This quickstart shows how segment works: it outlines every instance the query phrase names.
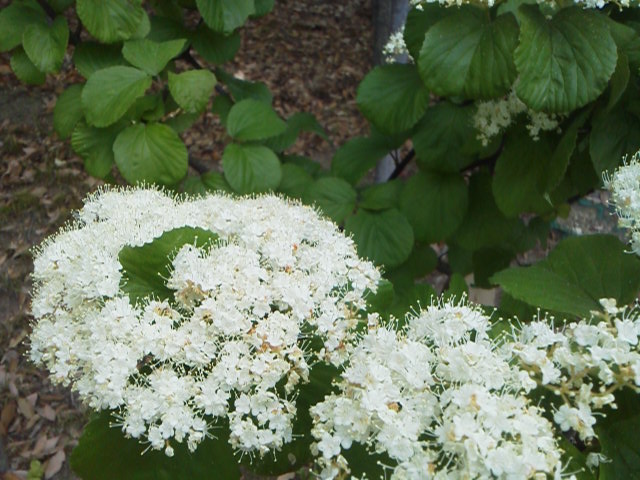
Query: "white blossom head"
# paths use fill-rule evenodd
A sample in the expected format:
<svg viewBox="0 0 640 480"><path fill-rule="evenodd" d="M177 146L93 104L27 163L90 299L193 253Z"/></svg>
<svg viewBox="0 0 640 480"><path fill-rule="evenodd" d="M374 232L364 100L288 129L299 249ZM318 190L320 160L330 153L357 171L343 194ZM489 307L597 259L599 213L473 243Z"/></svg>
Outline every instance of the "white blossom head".
<svg viewBox="0 0 640 480"><path fill-rule="evenodd" d="M231 445L240 451L263 454L291 440L297 384L307 382L313 362L342 363L348 354L362 316L367 291L375 291L380 274L372 264L357 257L353 241L309 207L271 195L242 199L212 194L195 199L176 198L154 188L104 189L88 198L76 220L40 246L35 255L33 310L35 319L31 341L31 359L47 366L55 383L70 384L92 408L114 410L126 435L148 441L151 448L173 453L172 442L185 442L192 451L210 432L219 417L229 422Z"/></svg>

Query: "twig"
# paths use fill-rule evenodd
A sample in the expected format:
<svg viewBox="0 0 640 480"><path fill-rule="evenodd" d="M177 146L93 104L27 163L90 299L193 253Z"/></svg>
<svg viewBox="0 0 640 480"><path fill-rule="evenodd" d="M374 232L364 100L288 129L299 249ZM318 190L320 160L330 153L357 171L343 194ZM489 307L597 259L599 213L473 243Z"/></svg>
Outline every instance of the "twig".
<svg viewBox="0 0 640 480"><path fill-rule="evenodd" d="M388 179L388 181L398 178L399 176L414 157L415 155L415 150L411 149L399 163L398 163Z"/></svg>
<svg viewBox="0 0 640 480"><path fill-rule="evenodd" d="M53 8L44 0L37 0L38 4L40 5L50 19L54 20L57 15L57 14Z"/></svg>

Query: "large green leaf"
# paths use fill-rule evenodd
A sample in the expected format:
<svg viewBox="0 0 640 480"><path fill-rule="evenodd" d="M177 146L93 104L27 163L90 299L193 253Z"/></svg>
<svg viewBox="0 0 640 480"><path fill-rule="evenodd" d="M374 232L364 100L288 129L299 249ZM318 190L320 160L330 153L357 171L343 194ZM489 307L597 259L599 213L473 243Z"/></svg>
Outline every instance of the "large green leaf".
<svg viewBox="0 0 640 480"><path fill-rule="evenodd" d="M23 83L36 85L44 83L46 79L46 75L38 69L31 61L22 48L18 48L13 53L10 60L10 66L15 74Z"/></svg>
<svg viewBox="0 0 640 480"><path fill-rule="evenodd" d="M625 389L616 393L616 409L608 409L605 416L599 417L596 428L598 437L603 453L609 461L600 464L599 475L599 480L640 479L640 450L638 446L638 432L640 428L640 395L631 389Z"/></svg>
<svg viewBox="0 0 640 480"><path fill-rule="evenodd" d="M75 84L68 87L57 99L53 114L53 125L60 138L64 139L70 136L78 121L82 119L84 115L81 102L81 96L83 85L79 84Z"/></svg>
<svg viewBox="0 0 640 480"><path fill-rule="evenodd" d="M271 105L272 99L272 95L267 86L261 82L253 82L239 79L229 74L222 69L218 67L215 70L216 77L227 86L233 98L236 102L250 98L262 101Z"/></svg>
<svg viewBox="0 0 640 480"><path fill-rule="evenodd" d="M314 183L313 177L300 166L290 163L286 163L281 166L282 176L281 181L278 187L278 191L285 194L290 197L301 199L309 186Z"/></svg>
<svg viewBox="0 0 640 480"><path fill-rule="evenodd" d="M140 246L124 246L117 256L122 267L122 275L120 286L133 303L141 302L150 297L173 301L173 291L166 286L166 280L171 276L171 261L179 249L186 244L202 247L211 243L218 239L218 235L211 231L192 227L182 227L164 232L161 236Z"/></svg>
<svg viewBox="0 0 640 480"><path fill-rule="evenodd" d="M378 265L383 265L388 268L392 268L401 264L408 258L411 253L414 242L413 230L407 219L397 209L391 209L380 212L370 212L362 210L347 219L345 225L345 230L353 235L359 255L369 259Z"/></svg>
<svg viewBox="0 0 640 480"><path fill-rule="evenodd" d="M252 140L260 140L279 135L286 131L286 124L276 113L269 104L255 99L246 99L238 102L231 108L227 117L227 130L230 136L237 140L243 141Z"/></svg>
<svg viewBox="0 0 640 480"><path fill-rule="evenodd" d="M169 89L172 96L183 109L188 112L200 112L205 109L214 89L216 82L215 76L207 69L187 71L179 74L168 73Z"/></svg>
<svg viewBox="0 0 640 480"><path fill-rule="evenodd" d="M438 4L430 3L420 5L420 9L414 7L409 11L405 25L404 32L404 39L408 50L412 58L417 61L424 41L425 35L429 28L452 11L442 7Z"/></svg>
<svg viewBox="0 0 640 480"><path fill-rule="evenodd" d="M415 174L407 183L400 196L400 208L412 226L416 239L426 242L433 242L443 240L452 234L459 226L464 218L467 209L468 195L467 187L461 176L457 174L443 174L425 171Z"/></svg>
<svg viewBox="0 0 640 480"><path fill-rule="evenodd" d="M551 141L545 136L536 141L532 139L527 131L523 128L513 131L507 136L503 150L496 163L492 187L496 203L502 212L509 217L514 217L521 213L530 211L537 212L548 210L552 208L546 201L544 196L545 192L544 188L553 153ZM568 155L564 164L568 164Z"/></svg>
<svg viewBox="0 0 640 480"><path fill-rule="evenodd" d="M134 37L147 17L139 2L135 0L77 0L76 9L78 16L90 34L103 43L113 43Z"/></svg>
<svg viewBox="0 0 640 480"><path fill-rule="evenodd" d="M205 24L201 24L192 36L192 45L201 56L206 60L214 64L222 64L233 59L240 46L240 36L238 32L234 32L228 35L211 30Z"/></svg>
<svg viewBox="0 0 640 480"><path fill-rule="evenodd" d="M0 9L0 51L8 51L18 46L22 43L23 33L27 27L34 24L46 26L47 16L40 6L35 0L14 0L10 5Z"/></svg>
<svg viewBox="0 0 640 480"><path fill-rule="evenodd" d="M120 429L112 424L119 422L107 411L94 415L85 428L77 446L73 450L70 460L73 470L84 480L111 480L116 478L122 480L167 480L180 479L207 480L212 478L212 472L215 472L215 477L227 480L241 479L238 463L228 442L228 426L214 427L211 435L204 440L193 453L189 452L185 443L172 442L175 456L169 457L161 451L148 450L148 446L135 439L126 438Z"/></svg>
<svg viewBox="0 0 640 480"><path fill-rule="evenodd" d="M351 185L343 179L335 177L324 177L319 179L307 188L304 197L305 202L317 205L322 211L326 215L331 218L334 222L339 223L352 213L355 207L357 194Z"/></svg>
<svg viewBox="0 0 640 480"><path fill-rule="evenodd" d="M68 41L69 35L69 29L65 18L61 16L57 16L50 26L39 23L32 23L25 28L23 36L23 48L35 66L41 71L47 73L55 72L59 70L62 64Z"/></svg>
<svg viewBox="0 0 640 480"><path fill-rule="evenodd" d="M376 138L368 137L356 137L348 141L337 150L332 160L331 165L332 173L342 178L355 185L371 168L375 167L378 161L386 155L390 150L389 146L384 142Z"/></svg>
<svg viewBox="0 0 640 480"><path fill-rule="evenodd" d="M114 160L113 145L117 136L125 127L124 122L119 122L106 128L100 128L89 126L83 121L80 121L74 129L71 138L71 144L73 149L79 156L83 158L85 168L90 175L100 178L103 178L110 173Z"/></svg>
<svg viewBox="0 0 640 480"><path fill-rule="evenodd" d="M492 282L499 285L512 296L531 305L575 316L588 316L590 311L599 309L599 298L615 298L619 305L629 304L635 298L640 288L640 259L625 252L625 246L615 236L605 235L591 235L579 237L570 237L559 243L546 259L530 267L511 268L498 273L491 278Z"/></svg>
<svg viewBox="0 0 640 480"><path fill-rule="evenodd" d="M476 139L477 133L473 124L473 116L476 109L473 105L458 106L448 102L442 102L430 108L419 123L412 138L418 164L422 167L429 169L447 172L456 172L474 160L473 154L479 147L479 143Z"/></svg>
<svg viewBox="0 0 640 480"><path fill-rule="evenodd" d="M494 200L491 189L491 177L485 170L472 176L469 185L469 193L468 210L461 225L455 233L453 238L458 245L469 251L473 251L482 248L499 246L511 240L517 232L521 231L523 227L518 218L507 219L498 208ZM450 246L450 251L455 250L454 246Z"/></svg>
<svg viewBox="0 0 640 480"><path fill-rule="evenodd" d="M398 206L400 194L405 185L398 179L374 184L362 190L358 206L368 210L384 210Z"/></svg>
<svg viewBox="0 0 640 480"><path fill-rule="evenodd" d="M578 6L562 9L550 20L542 14L537 5L524 5L520 8L521 16L521 28L520 41L514 56L519 75L519 81L516 87L517 96L531 108L538 111L567 112L585 105L599 96L605 89L611 76L615 69L617 60L617 49L606 22L601 13Z"/></svg>
<svg viewBox="0 0 640 480"><path fill-rule="evenodd" d="M364 115L383 132L390 133L398 133L410 129L422 116L427 108L429 101L429 92L424 85L414 65L398 64L392 64L377 67L370 71L358 87L356 103Z"/></svg>
<svg viewBox="0 0 640 480"><path fill-rule="evenodd" d="M141 69L150 75L157 75L162 71L170 60L178 55L183 49L187 39L178 39L161 42L157 42L146 39L139 40L130 40L124 43L122 50L123 57L132 65Z"/></svg>
<svg viewBox="0 0 640 480"><path fill-rule="evenodd" d="M621 162L624 156L634 154L640 146L640 118L634 114L625 110L625 106L621 105L610 112L602 111L595 115L592 121L592 126L589 138L589 151L594 169L599 176L606 171L612 172Z"/></svg>
<svg viewBox="0 0 640 480"><path fill-rule="evenodd" d="M435 93L442 96L464 96L470 98L492 98L503 95L509 91L516 76L513 54L518 40L518 25L514 16L510 13L498 16L494 21L484 10L471 7L463 7L439 21L427 31L418 61L420 74L427 87Z"/></svg>
<svg viewBox="0 0 640 480"><path fill-rule="evenodd" d="M88 41L79 43L75 48L73 56L73 61L77 70L83 77L88 78L95 72L109 67L126 64L121 52L121 47L117 45L106 45Z"/></svg>
<svg viewBox="0 0 640 480"><path fill-rule="evenodd" d="M279 185L282 175L280 161L273 151L263 146L257 146L230 144L224 150L222 160L225 178L234 190L241 194L247 194L275 190Z"/></svg>
<svg viewBox="0 0 640 480"><path fill-rule="evenodd" d="M174 184L181 180L187 173L188 159L187 149L178 135L168 126L156 123L136 124L128 127L119 134L114 143L113 148L115 162L123 176L129 183L146 182L170 185Z"/></svg>
<svg viewBox="0 0 640 480"><path fill-rule="evenodd" d="M196 0L197 6L206 24L215 31L229 33L244 24L248 17L255 12L254 0Z"/></svg>
<svg viewBox="0 0 640 480"><path fill-rule="evenodd" d="M82 92L82 103L88 124L98 127L105 127L114 123L123 116L139 97L143 96L152 81L150 76L143 71L132 67L122 66L113 66L95 72L88 80Z"/></svg>

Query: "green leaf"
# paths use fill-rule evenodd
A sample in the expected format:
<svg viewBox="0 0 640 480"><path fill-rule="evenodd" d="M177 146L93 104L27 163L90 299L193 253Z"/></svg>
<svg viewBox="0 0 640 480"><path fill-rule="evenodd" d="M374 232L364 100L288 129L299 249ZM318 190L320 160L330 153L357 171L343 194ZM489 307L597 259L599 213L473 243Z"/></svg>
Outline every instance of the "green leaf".
<svg viewBox="0 0 640 480"><path fill-rule="evenodd" d="M313 177L316 178L326 173L326 171L322 169L322 167L320 163L309 158L304 156L296 155L281 155L282 162L286 164L288 163L293 164L302 168Z"/></svg>
<svg viewBox="0 0 640 480"><path fill-rule="evenodd" d="M81 100L81 93L84 86L80 84L76 84L68 87L57 99L53 114L53 122L54 128L61 139L65 139L70 136L79 120L83 118L84 114L82 109Z"/></svg>
<svg viewBox="0 0 640 480"><path fill-rule="evenodd" d="M390 209L380 212L370 212L362 210L347 219L345 225L345 230L352 234L357 245L358 254L373 261L376 265L383 265L388 268L392 268L401 264L409 257L413 248L414 240L413 230L406 217L396 209Z"/></svg>
<svg viewBox="0 0 640 480"><path fill-rule="evenodd" d="M356 203L357 193L350 184L341 178L333 177L324 177L319 179L307 188L304 197L305 203L314 204L318 206L324 214L331 218L335 223L340 223L353 212Z"/></svg>
<svg viewBox="0 0 640 480"><path fill-rule="evenodd" d="M602 452L610 461L601 464L599 470L599 480L636 479L640 478L640 451L638 447L638 432L640 428L640 395L631 389L625 389L616 393L616 401L617 409L608 409L605 417L599 417L596 429Z"/></svg>
<svg viewBox="0 0 640 480"><path fill-rule="evenodd" d="M312 176L300 166L290 163L286 163L281 166L282 174L281 182L278 187L278 191L290 197L301 199L307 189L314 181Z"/></svg>
<svg viewBox="0 0 640 480"><path fill-rule="evenodd" d="M169 71L168 77L169 89L171 94L178 104L187 112L200 112L205 109L214 89L216 82L215 76L208 70L193 70L184 72L176 75Z"/></svg>
<svg viewBox="0 0 640 480"><path fill-rule="evenodd" d="M405 276L409 279L409 283L413 284L414 279L418 279L424 277L436 268L438 261L438 257L435 251L428 245L417 245L412 251L410 256L404 263L385 274L389 278L393 281L394 285L399 285L396 279L401 276Z"/></svg>
<svg viewBox="0 0 640 480"><path fill-rule="evenodd" d="M594 116L589 140L589 151L594 169L599 176L606 171L612 172L621 162L626 155L632 155L637 151L640 144L640 118L624 109L624 105L620 106L609 112L601 111Z"/></svg>
<svg viewBox="0 0 640 480"><path fill-rule="evenodd" d="M253 0L196 0L197 6L205 22L209 27L218 32L229 33L243 25L249 16L256 12Z"/></svg>
<svg viewBox="0 0 640 480"><path fill-rule="evenodd" d="M371 168L375 167L378 161L386 155L391 150L386 143L376 138L366 137L356 137L348 141L337 150L331 162L331 170L333 174L343 178L352 184L356 184Z"/></svg>
<svg viewBox="0 0 640 480"><path fill-rule="evenodd" d="M255 0L255 13L251 15L254 19L265 15L272 11L276 0Z"/></svg>
<svg viewBox="0 0 640 480"><path fill-rule="evenodd" d="M38 85L44 83L46 79L46 75L36 68L22 48L20 48L15 50L10 59L10 65L17 78L24 83L32 85Z"/></svg>
<svg viewBox="0 0 640 480"><path fill-rule="evenodd" d="M141 70L132 67L120 66L113 66L95 72L88 80L82 92L82 103L88 124L98 127L105 127L111 125L121 118L139 97L143 96L145 92L150 86L152 81L150 76Z"/></svg>
<svg viewBox="0 0 640 480"><path fill-rule="evenodd" d="M266 139L263 143L276 152L281 152L292 146L295 142L299 134L303 131L311 132L315 133L328 141L328 138L322 127L317 120L312 114L304 112L298 112L289 117L286 122L286 131L277 136Z"/></svg>
<svg viewBox="0 0 640 480"><path fill-rule="evenodd" d="M172 185L181 180L187 174L188 158L187 149L178 135L168 126L156 123L138 124L128 127L119 134L114 143L113 148L115 162L124 178L130 183L145 182Z"/></svg>
<svg viewBox="0 0 640 480"><path fill-rule="evenodd" d="M76 5L77 14L85 28L99 41L105 43L113 43L131 38L135 35L146 18L146 14L140 5L140 1L130 0L77 0Z"/></svg>
<svg viewBox="0 0 640 480"><path fill-rule="evenodd" d="M35 0L14 0L10 5L0 9L0 52L11 50L22 43L23 33L28 26L36 24L46 26L47 18L46 14Z"/></svg>
<svg viewBox="0 0 640 480"><path fill-rule="evenodd" d="M122 55L120 46L116 45L106 45L93 42L82 42L74 48L73 61L77 70L83 77L88 78L95 72L112 66L125 65L125 61Z"/></svg>
<svg viewBox="0 0 640 480"><path fill-rule="evenodd" d="M611 110L619 102L627 87L630 77L630 73L628 57L623 53L619 52L616 68L610 80L610 89L609 100L607 106L607 110Z"/></svg>
<svg viewBox="0 0 640 480"><path fill-rule="evenodd" d="M171 275L171 263L180 248L186 244L194 245L200 248L213 243L218 239L218 235L211 231L192 227L181 227L165 232L160 236L140 246L125 246L119 251L118 259L122 267L122 277L120 283L120 289L128 295L133 304L142 302L149 298L174 301L174 290L167 287L166 282Z"/></svg>
<svg viewBox="0 0 640 480"><path fill-rule="evenodd" d="M453 299L460 300L464 297L469 295L468 286L464 276L458 273L453 273L450 279L448 287L442 294L442 299Z"/></svg>
<svg viewBox="0 0 640 480"><path fill-rule="evenodd" d="M181 53L186 43L186 39L179 39L162 42L157 42L146 39L130 40L124 43L122 53L125 59L132 65L141 69L150 75L157 75L165 68L169 61Z"/></svg>
<svg viewBox="0 0 640 480"><path fill-rule="evenodd" d="M206 60L214 64L223 64L233 59L240 46L240 36L237 31L227 35L209 29L206 25L201 24L192 36L192 44L196 51Z"/></svg>
<svg viewBox="0 0 640 480"><path fill-rule="evenodd" d="M443 174L425 171L413 175L405 186L400 196L400 208L412 226L417 240L431 243L442 240L450 236L460 225L464 219L467 208L468 196L467 187L461 176L457 174Z"/></svg>
<svg viewBox="0 0 640 480"><path fill-rule="evenodd" d="M400 194L404 185L397 179L373 185L362 191L359 203L359 207L369 210L384 210L398 206Z"/></svg>
<svg viewBox="0 0 640 480"><path fill-rule="evenodd" d="M178 5L169 3L162 3L162 5L166 5L168 9L177 9L172 13L167 12L166 16L161 16L162 12L155 12L159 14L150 18L150 31L146 38L156 42L163 42L172 40L190 38L191 32L186 27L182 19L182 10ZM157 2L155 5L159 5Z"/></svg>
<svg viewBox="0 0 640 480"><path fill-rule="evenodd" d="M474 160L473 154L479 149L480 143L476 140L477 132L473 124L473 118L476 108L472 105L460 106L444 101L428 109L424 117L419 123L412 138L417 157L417 163L423 168L447 172L456 172L470 163Z"/></svg>
<svg viewBox="0 0 640 480"><path fill-rule="evenodd" d="M85 168L90 175L100 178L107 176L111 170L114 160L113 145L118 134L123 130L125 126L123 122L119 122L106 128L98 128L87 125L84 121L80 121L73 131L71 138L71 144L73 149L79 156L83 158Z"/></svg>
<svg viewBox="0 0 640 480"><path fill-rule="evenodd" d="M498 273L492 277L491 281L498 284L510 295L531 305L575 316L589 316L589 311L601 309L598 302L600 298L615 298L620 306L632 302L640 287L640 259L625 252L625 246L616 237L608 235L591 235L579 237L570 237L559 243L546 259L530 267L522 268L511 268Z"/></svg>
<svg viewBox="0 0 640 480"><path fill-rule="evenodd" d="M84 431L70 458L71 467L83 480L111 480L115 478L126 480L166 480L184 478L203 480L211 478L211 472L216 472L216 476L228 480L241 479L238 463L228 442L228 426L224 425L220 428L214 427L212 435L206 438L193 453L189 452L185 443L172 442L175 456L169 457L162 451L148 450L148 446L136 439L126 438L120 429L111 425L118 422L107 410L93 416Z"/></svg>
<svg viewBox="0 0 640 480"><path fill-rule="evenodd" d="M535 142L525 128L512 131L506 138L504 147L496 163L492 187L494 197L497 205L507 217L514 217L523 212L543 212L552 208L545 199L545 184L550 166L549 162L552 157L552 144L545 135ZM568 163L568 155L565 162Z"/></svg>
<svg viewBox="0 0 640 480"><path fill-rule="evenodd" d="M423 81L430 90L441 96L463 96L469 98L494 98L507 93L516 77L513 55L518 39L518 25L514 16L510 13L498 16L494 21L482 10L470 6L458 10L439 21L427 31L418 61L418 68Z"/></svg>
<svg viewBox="0 0 640 480"><path fill-rule="evenodd" d="M415 66L406 64L391 64L377 67L370 71L358 87L356 100L359 108L365 116L382 131L388 133L398 133L410 129L422 116L427 108L429 101L429 92L422 82Z"/></svg>
<svg viewBox="0 0 640 480"><path fill-rule="evenodd" d="M58 15L50 26L37 23L30 24L25 28L23 36L23 46L25 51L35 66L41 71L47 73L56 72L61 68L69 37L69 29L65 18Z"/></svg>
<svg viewBox="0 0 640 480"><path fill-rule="evenodd" d="M515 52L515 61L519 75L519 81L516 87L517 96L534 111L567 112L585 105L599 96L604 90L616 67L617 49L606 22L600 13L577 6L561 9L552 19L547 19L539 10L538 6L524 5L520 8L521 16L521 27L520 42Z"/></svg>
<svg viewBox="0 0 640 480"><path fill-rule="evenodd" d="M224 178L223 175L217 172L208 172L198 176L190 176L185 179L182 184L182 188L186 193L203 195L209 192L223 192L233 194L233 191Z"/></svg>
<svg viewBox="0 0 640 480"><path fill-rule="evenodd" d="M272 101L272 95L266 85L261 82L252 82L239 79L227 73L220 68L216 68L215 73L217 78L228 87L235 101L239 101L250 98L261 101L270 105Z"/></svg>
<svg viewBox="0 0 640 480"><path fill-rule="evenodd" d="M276 189L280 182L282 175L280 162L275 153L266 147L233 144L229 144L225 149L222 158L224 176L234 190L241 194L257 193Z"/></svg>
<svg viewBox="0 0 640 480"><path fill-rule="evenodd" d="M469 193L468 210L461 225L454 235L455 242L461 247L469 251L501 245L513 238L515 233L521 231L523 226L518 218L507 219L498 208L494 200L491 189L491 177L487 171L481 171L471 177L469 184Z"/></svg>
<svg viewBox="0 0 640 480"><path fill-rule="evenodd" d="M233 100L227 95L222 94L220 95L216 95L212 103L212 112L219 115L221 124L226 127L228 114L231 108L234 104Z"/></svg>
<svg viewBox="0 0 640 480"><path fill-rule="evenodd" d="M414 60L418 59L424 40L426 32L437 22L449 14L449 11L438 4L427 4L420 5L420 9L414 7L409 11L405 25L404 32L404 37L405 43L411 56Z"/></svg>
<svg viewBox="0 0 640 480"><path fill-rule="evenodd" d="M269 104L253 99L247 99L237 102L231 109L227 117L227 130L230 136L237 140L243 141L252 140L261 140L281 134L286 130L286 124L276 113Z"/></svg>
<svg viewBox="0 0 640 480"><path fill-rule="evenodd" d="M494 274L508 267L515 254L512 250L494 247L476 250L472 253L472 261L474 277L474 286L482 288L492 288L489 278Z"/></svg>
<svg viewBox="0 0 640 480"><path fill-rule="evenodd" d="M160 120L165 115L164 104L162 95L160 92L146 95L137 99L125 115L126 118L136 122L142 119L148 122Z"/></svg>

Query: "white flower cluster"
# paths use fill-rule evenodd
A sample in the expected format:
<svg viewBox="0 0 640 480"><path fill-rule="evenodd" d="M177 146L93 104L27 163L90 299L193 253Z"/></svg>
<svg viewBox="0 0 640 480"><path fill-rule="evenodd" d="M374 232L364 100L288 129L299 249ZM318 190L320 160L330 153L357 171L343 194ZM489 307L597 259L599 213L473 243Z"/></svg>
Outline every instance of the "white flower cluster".
<svg viewBox="0 0 640 480"><path fill-rule="evenodd" d="M508 346L518 359L522 369L527 371L542 386L559 396L563 403L554 414L554 420L563 431L572 430L578 433L582 441L591 440L595 435L593 427L596 422L594 411L615 402L613 392L627 386L640 389L640 352L638 348L638 338L640 334L640 316L637 309L617 308L615 299L601 299L604 313L595 312L591 319L568 324L557 332L549 322L538 321L522 326Z"/></svg>
<svg viewBox="0 0 640 480"><path fill-rule="evenodd" d="M311 363L316 361L343 362L352 343L367 289L375 292L380 273L373 265L358 258L352 240L310 208L273 196L237 199L211 195L193 200L175 198L154 189L105 190L88 198L75 223L44 242L35 255L33 313L36 320L31 337L31 359L48 367L55 382L70 384L92 408L116 410L125 434L148 441L152 449L165 449L166 455L173 455L172 441L185 442L192 451L209 434L218 417L227 417L234 449L262 454L290 441L295 410L295 385L307 381ZM166 284L175 297L167 300L148 298L133 304L121 289L122 267L117 257L124 246L140 246L173 229L185 226L202 228L216 233L220 240L200 249L188 243L175 252ZM311 347L310 338L320 338L318 347Z"/></svg>
<svg viewBox="0 0 640 480"><path fill-rule="evenodd" d="M336 478L349 472L348 451L354 441L367 446L372 452L384 453L395 462L391 474L393 479L524 478L564 477L556 431L574 430L584 442L594 437L595 410L614 403L613 392L626 386L640 391L640 354L638 347L640 316L637 310L618 309L612 299L602 299L605 313L595 313L592 319L573 323L557 330L546 320L537 320L518 328L496 342L488 337L489 319L477 309L451 302L432 306L407 319L407 325L399 331L373 323L352 355L339 383L340 391L313 408L315 449L322 478ZM526 397L535 387L543 387L557 395L562 405L554 412L544 412ZM603 460L597 454L590 463Z"/></svg>
<svg viewBox="0 0 640 480"><path fill-rule="evenodd" d="M476 4L486 5L488 8L494 6L496 0L410 0L410 5L422 10L424 5L430 3L438 3L443 6L447 7L458 6L465 4ZM616 5L620 8L630 6L630 0L574 0L574 3L583 7L584 8L602 8L607 4L612 3ZM538 4L548 4L555 7L557 4L556 0L538 0Z"/></svg>
<svg viewBox="0 0 640 480"><path fill-rule="evenodd" d="M404 27L391 35L383 48L383 53L387 62L388 63L392 63L399 57L407 56L410 60L408 49L404 39Z"/></svg>
<svg viewBox="0 0 640 480"><path fill-rule="evenodd" d="M478 138L486 146L492 138L504 131L514 120L517 116L523 113L527 114L529 118L529 123L527 129L530 135L534 140L538 140L541 131L548 131L555 130L559 127L560 116L555 114L549 114L542 112L537 112L529 109L517 96L513 90L509 95L503 98L499 99L477 102L477 109L473 120L475 128L478 132Z"/></svg>
<svg viewBox="0 0 640 480"><path fill-rule="evenodd" d="M631 243L632 249L635 254L640 255L640 151L633 156L631 160L620 167L615 171L612 177L605 176L605 187L612 193L611 202L616 208L620 226L629 229L631 234Z"/></svg>
<svg viewBox="0 0 640 480"><path fill-rule="evenodd" d="M510 364L506 350L499 349L488 337L489 319L477 309L451 303L431 306L408 320L406 327L397 332L385 326L371 327L354 352L340 382L340 393L329 396L313 408L315 446L322 478L334 478L349 471L349 465L343 454L355 442L368 445L372 451L387 454L396 464L391 473L392 479L530 478L561 471L560 451L554 438L552 424L542 416L539 408L529 402L524 394L537 385L527 373Z"/></svg>

